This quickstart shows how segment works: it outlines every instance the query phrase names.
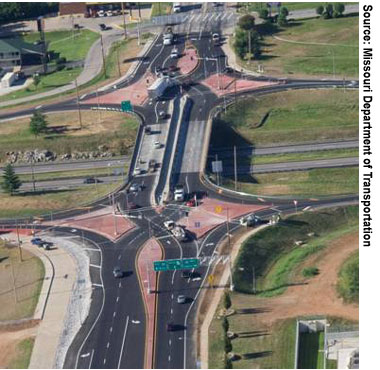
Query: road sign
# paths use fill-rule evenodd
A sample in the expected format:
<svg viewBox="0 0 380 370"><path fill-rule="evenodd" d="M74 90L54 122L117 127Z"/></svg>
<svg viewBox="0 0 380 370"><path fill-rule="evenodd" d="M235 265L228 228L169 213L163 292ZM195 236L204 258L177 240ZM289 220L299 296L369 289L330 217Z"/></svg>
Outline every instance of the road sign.
<svg viewBox="0 0 380 370"><path fill-rule="evenodd" d="M221 213L223 210L222 206L219 205L215 207L215 212L217 213Z"/></svg>
<svg viewBox="0 0 380 370"><path fill-rule="evenodd" d="M121 110L124 112L131 112L132 110L132 106L130 101L122 101L121 104Z"/></svg>
<svg viewBox="0 0 380 370"><path fill-rule="evenodd" d="M199 259L197 258L189 258L185 259L176 259L170 260L154 261L153 263L154 271L170 271L175 270L190 269L199 267Z"/></svg>
<svg viewBox="0 0 380 370"><path fill-rule="evenodd" d="M213 161L212 164L212 172L215 173L219 173L223 172L223 168L222 161Z"/></svg>

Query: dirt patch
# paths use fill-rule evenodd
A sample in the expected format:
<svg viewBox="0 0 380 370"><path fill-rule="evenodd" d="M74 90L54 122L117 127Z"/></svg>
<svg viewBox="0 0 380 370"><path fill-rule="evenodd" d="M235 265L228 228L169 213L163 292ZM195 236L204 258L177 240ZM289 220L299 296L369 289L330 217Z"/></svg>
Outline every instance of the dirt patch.
<svg viewBox="0 0 380 370"><path fill-rule="evenodd" d="M10 363L17 355L17 348L19 343L26 338L35 337L37 332L38 326L38 321L34 320L29 321L31 322L24 323L21 325L15 325L14 327L0 328L0 368L7 368Z"/></svg>
<svg viewBox="0 0 380 370"><path fill-rule="evenodd" d="M307 284L288 287L285 293L280 296L271 298L261 298L240 294L236 294L234 301L235 308L253 307L261 312L257 316L261 324L272 326L277 320L306 315L325 315L341 317L350 320L357 321L359 318L359 304L345 304L342 299L338 297L336 290L336 285L340 266L350 255L354 251L358 249L358 235L356 232L345 235L338 239L331 242L325 251L306 260L298 269L309 266L316 266L319 270L320 274L311 279L305 281Z"/></svg>

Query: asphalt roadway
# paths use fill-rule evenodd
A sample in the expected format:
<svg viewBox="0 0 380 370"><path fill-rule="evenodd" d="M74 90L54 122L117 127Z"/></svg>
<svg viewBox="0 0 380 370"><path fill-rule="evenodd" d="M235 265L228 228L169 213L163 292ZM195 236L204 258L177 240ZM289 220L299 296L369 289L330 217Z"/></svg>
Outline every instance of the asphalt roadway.
<svg viewBox="0 0 380 370"><path fill-rule="evenodd" d="M93 268L100 270L101 281L94 288L90 313L72 344L66 357L65 368L143 368L146 344L145 316L140 287L136 276L134 263L139 249L152 234L162 242L166 259L214 255L221 241L226 238L227 226L226 222L198 240L191 235L188 242L179 242L164 229L163 222L169 219L177 220L183 216L183 207L168 204L159 215L151 207L151 195L155 190L156 174L144 177L144 186L138 193L128 194L123 187L115 196L121 209L126 209L127 199L141 206L135 213L141 217L134 219L137 227L115 243L96 234L84 231L84 236L93 242L101 255L98 266ZM199 277L188 281L182 278L180 272L167 272L159 275L156 331L153 363L155 368L197 368L197 346L194 339L198 299L206 278L209 265L198 269ZM182 77L184 89L192 101L192 109L182 123L184 132L179 143L185 149L171 148L166 149L178 151L179 157L176 162L177 182L185 184L188 191L203 191L213 198L241 203L264 204L260 197L228 192L219 193L214 186L201 177L200 166L202 155L199 151L204 145L206 139L206 124L200 125L199 130L192 130L193 122L207 122L209 115L225 101L197 82L204 77L204 60L200 60L198 68L193 74L194 82ZM178 48L183 51L185 38L189 36L197 48L200 58L222 55L221 47L210 45L210 33L222 31L217 23L210 22L196 35L189 34L184 24L176 26L175 32L185 32L179 38ZM343 81L285 80L282 85L268 87L227 97L227 101L250 94L257 95L292 89L340 87L347 84ZM170 52L168 48L156 48L155 44L163 43L160 35L145 56L146 64L141 63L134 76L118 84L119 88L139 80L147 68L153 71L166 62ZM358 195L353 195L315 199L298 198L298 209L312 208L358 203ZM263 202L274 205L269 209L256 213L265 220L280 211L284 214L294 212L293 199L270 197ZM72 110L77 108L75 100L69 100L63 103L44 105L40 108L43 112ZM133 108L144 122L155 122L155 113L152 105ZM126 276L122 279L116 279L111 275L114 265L121 265ZM8 114L2 111L0 118L9 118L32 113L34 108ZM177 294L185 294L188 299L186 304L181 305L176 303ZM207 61L207 73L216 72L216 62ZM234 220L230 220L228 227L232 233L241 227ZM70 217L79 214L78 210L70 210L60 216ZM81 101L82 109L92 109L85 101L91 94ZM174 323L175 331L166 331L166 323ZM96 202L94 209L100 209L106 200ZM191 152L191 144L194 140L198 143L195 151ZM145 140L140 135L135 147L141 146L139 140ZM72 232L72 230L57 228L61 232ZM11 225L13 220L4 220L4 224Z"/></svg>

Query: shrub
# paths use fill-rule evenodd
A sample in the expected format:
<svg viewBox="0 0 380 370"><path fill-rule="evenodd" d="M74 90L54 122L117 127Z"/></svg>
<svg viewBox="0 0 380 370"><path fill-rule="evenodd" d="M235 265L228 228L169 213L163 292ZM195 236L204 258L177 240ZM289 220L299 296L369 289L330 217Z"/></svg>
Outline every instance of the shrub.
<svg viewBox="0 0 380 370"><path fill-rule="evenodd" d="M313 266L312 267L308 267L303 269L302 271L302 275L305 277L311 277L315 276L319 274L319 269L317 267Z"/></svg>

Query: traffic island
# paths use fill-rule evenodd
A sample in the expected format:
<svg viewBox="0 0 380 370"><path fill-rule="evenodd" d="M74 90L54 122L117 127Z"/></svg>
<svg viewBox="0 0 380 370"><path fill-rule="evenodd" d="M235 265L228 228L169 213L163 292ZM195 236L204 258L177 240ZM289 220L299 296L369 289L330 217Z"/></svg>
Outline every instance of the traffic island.
<svg viewBox="0 0 380 370"><path fill-rule="evenodd" d="M196 49L192 46L189 47L185 49L183 54L179 59L177 65L181 74L186 75L192 73L198 67L199 63L198 54Z"/></svg>
<svg viewBox="0 0 380 370"><path fill-rule="evenodd" d="M155 341L156 308L157 304L157 297L156 293L157 291L158 277L157 273L153 270L153 262L156 261L161 260L163 256L163 252L161 246L156 239L149 239L140 250L137 259L136 264L141 292L142 290L146 316L146 335L145 358L145 369L153 369L153 361Z"/></svg>

